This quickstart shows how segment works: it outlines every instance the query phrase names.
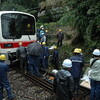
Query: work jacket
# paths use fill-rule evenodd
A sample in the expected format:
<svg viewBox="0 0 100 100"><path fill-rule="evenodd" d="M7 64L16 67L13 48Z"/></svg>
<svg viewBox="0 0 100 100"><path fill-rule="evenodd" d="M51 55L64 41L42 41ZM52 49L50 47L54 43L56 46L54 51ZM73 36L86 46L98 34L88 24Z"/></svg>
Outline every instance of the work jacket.
<svg viewBox="0 0 100 100"><path fill-rule="evenodd" d="M2 81L7 80L7 73L9 70L9 66L6 64L0 61L0 82L4 82Z"/></svg>
<svg viewBox="0 0 100 100"><path fill-rule="evenodd" d="M26 48L22 46L20 46L17 50L16 52L17 58L24 59L22 58L26 58L26 53L27 55Z"/></svg>
<svg viewBox="0 0 100 100"><path fill-rule="evenodd" d="M71 100L73 96L74 83L73 78L70 72L66 70L62 70L64 69L61 70L58 72L57 73L55 76L54 82L53 87L54 85L54 91L56 94L56 98L57 96L56 100Z"/></svg>
<svg viewBox="0 0 100 100"><path fill-rule="evenodd" d="M99 59L95 60L95 59L97 58L92 58L90 61L90 66L91 64L94 60L96 61L93 63L92 67L91 65L91 69L92 69L90 74L90 78L96 81L100 81L100 59Z"/></svg>
<svg viewBox="0 0 100 100"><path fill-rule="evenodd" d="M73 77L76 78L80 78L81 77L82 69L82 68L84 64L84 62L81 56L80 57L80 53L78 56L78 54L74 56L73 56L70 58L72 62L72 66L70 71Z"/></svg>

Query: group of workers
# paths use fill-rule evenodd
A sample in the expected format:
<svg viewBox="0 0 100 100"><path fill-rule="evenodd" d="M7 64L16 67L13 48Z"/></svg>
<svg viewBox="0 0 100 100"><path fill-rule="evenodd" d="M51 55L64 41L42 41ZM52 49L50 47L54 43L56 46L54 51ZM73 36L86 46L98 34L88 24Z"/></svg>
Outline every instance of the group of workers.
<svg viewBox="0 0 100 100"><path fill-rule="evenodd" d="M70 57L70 59L65 59L62 64L63 68L59 71L55 70L53 72L55 73L54 86L54 91L56 94L56 100L75 100L75 94L77 97L79 90L79 86L82 70L82 68L84 64L84 57L81 53L81 49L76 48L74 51L75 56ZM100 51L99 49L95 49L92 54L93 56L90 60L91 71L90 74L90 81L91 91L90 100L100 100Z"/></svg>
<svg viewBox="0 0 100 100"><path fill-rule="evenodd" d="M68 59L65 59L62 64L62 69L58 71L59 67L59 53L57 47L63 46L62 45L62 40L65 38L61 29L59 29L59 33L57 35L58 40L57 42L57 46L54 46L54 49L52 55L52 62L54 66L55 67L53 68L58 70L54 70L55 75L54 80L53 87L54 85L54 91L56 95L56 100L74 100L74 96L77 95L78 95L79 91L80 79L82 77L84 62L84 57L82 53L82 49L78 48L74 49L74 55ZM22 42L19 42L19 47L16 52L16 56L20 61L20 69L26 73L30 73L32 75L39 76L37 77L41 76L39 69L43 69L44 70L48 69L48 59L50 54L49 49L46 44L46 36L44 32L43 26L41 26L41 30L39 30L40 34L38 34L39 40L39 44L37 41L36 43L41 45L42 49L42 52L38 55L31 55L29 51L24 47ZM93 57L90 61L90 65L92 69L90 75L91 93L90 100L100 100L100 62L100 51L99 49L95 49L93 52ZM9 70L9 66L3 62L6 60L6 56L2 54L1 56L0 54L0 100L4 99L3 98L3 88L5 87L7 91L8 96L8 100L12 100L14 97L14 95L12 94L10 85L7 77L7 73ZM45 38L43 38L44 36ZM34 44L33 42L32 44Z"/></svg>
<svg viewBox="0 0 100 100"><path fill-rule="evenodd" d="M36 55L35 53L34 55L30 53L30 51L26 49L23 45L22 42L19 42L19 47L16 52L17 58L18 59L20 59L20 66L21 70L22 70L26 73L27 72L31 74L31 75L40 76L39 69L41 69L46 70L48 67L48 61L49 53L49 49L46 45L46 42L40 42L40 43L37 42L29 44L30 45L39 44L37 45L41 44L40 45L42 49L42 50L41 54L40 51L41 50L35 51L39 54ZM31 45L30 49L31 51L32 46ZM37 50L37 46L36 49Z"/></svg>
<svg viewBox="0 0 100 100"><path fill-rule="evenodd" d="M42 24L38 30L37 29L37 33L38 41L41 42L46 42L47 43L48 30L45 30L44 26ZM57 47L58 47L62 46L62 42L64 38L64 35L62 30L61 27L58 31L58 33L56 35L57 41L57 45L56 43Z"/></svg>

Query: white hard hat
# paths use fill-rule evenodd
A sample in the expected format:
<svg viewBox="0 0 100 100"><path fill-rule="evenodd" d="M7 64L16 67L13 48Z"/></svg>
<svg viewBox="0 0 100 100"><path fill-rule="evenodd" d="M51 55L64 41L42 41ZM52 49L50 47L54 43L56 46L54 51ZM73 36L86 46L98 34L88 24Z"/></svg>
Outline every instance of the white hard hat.
<svg viewBox="0 0 100 100"><path fill-rule="evenodd" d="M69 59L65 59L62 64L64 66L62 67L68 68L72 67L72 61Z"/></svg>
<svg viewBox="0 0 100 100"><path fill-rule="evenodd" d="M45 26L41 25L40 28L43 28Z"/></svg>
<svg viewBox="0 0 100 100"><path fill-rule="evenodd" d="M100 50L98 49L96 49L93 51L93 55L100 56Z"/></svg>
<svg viewBox="0 0 100 100"><path fill-rule="evenodd" d="M53 72L52 73L56 74L58 72L59 71L55 69L51 71Z"/></svg>

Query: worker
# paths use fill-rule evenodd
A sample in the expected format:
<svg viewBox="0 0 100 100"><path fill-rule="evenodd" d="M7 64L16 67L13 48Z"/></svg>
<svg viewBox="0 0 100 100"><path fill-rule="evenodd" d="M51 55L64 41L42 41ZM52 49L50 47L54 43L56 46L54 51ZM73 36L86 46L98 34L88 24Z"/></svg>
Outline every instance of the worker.
<svg viewBox="0 0 100 100"><path fill-rule="evenodd" d="M27 59L26 61L27 57L27 52L25 47L24 47L22 42L19 42L19 47L16 52L17 59L21 60L20 61L20 66L21 70L25 72L26 74L27 64Z"/></svg>
<svg viewBox="0 0 100 100"><path fill-rule="evenodd" d="M3 54L1 54L0 57L0 100L4 99L3 98L3 89L5 88L7 92L8 97L7 100L12 100L16 97L12 94L11 90L11 87L9 81L7 77L7 73L9 70L9 66L5 63L3 62L6 60L6 56Z"/></svg>
<svg viewBox="0 0 100 100"><path fill-rule="evenodd" d="M40 42L46 42L46 37L44 33L42 33L42 36Z"/></svg>
<svg viewBox="0 0 100 100"><path fill-rule="evenodd" d="M40 30L39 35L39 40L41 43L41 37L42 39L43 35L45 35L45 31L43 26Z"/></svg>
<svg viewBox="0 0 100 100"><path fill-rule="evenodd" d="M62 46L62 40L64 39L64 35L61 28L60 30L59 28L59 31L57 35L57 40L58 38L57 43L58 48L59 47Z"/></svg>
<svg viewBox="0 0 100 100"><path fill-rule="evenodd" d="M43 47L44 51L43 56L43 67L44 69L48 69L48 61L49 53L49 49L46 45L46 42L42 42Z"/></svg>
<svg viewBox="0 0 100 100"><path fill-rule="evenodd" d="M73 97L73 93L74 85L74 81L72 76L70 72L70 68L72 67L72 63L71 60L67 59L65 59L62 64L63 68L59 71L58 72L56 71L55 70L56 74L55 75L53 87L54 87L54 91L56 95L56 100L74 100L72 99Z"/></svg>
<svg viewBox="0 0 100 100"><path fill-rule="evenodd" d="M54 49L52 57L52 62L54 66L55 69L59 69L59 53L57 47L58 46L54 46Z"/></svg>
<svg viewBox="0 0 100 100"><path fill-rule="evenodd" d="M90 98L92 98L89 100L100 100L100 50L99 49L95 49L92 54L93 54L93 58L90 59L90 65L92 70L91 70L90 75L90 79L91 83L90 81L91 89L91 94Z"/></svg>
<svg viewBox="0 0 100 100"><path fill-rule="evenodd" d="M74 54L71 58L70 56L70 60L72 61L72 66L70 71L74 79L74 89L75 91L74 90L75 95L78 95L79 88L79 84L81 76L82 70L84 63L84 62L81 56L80 57L80 52L79 48L75 48L74 50Z"/></svg>

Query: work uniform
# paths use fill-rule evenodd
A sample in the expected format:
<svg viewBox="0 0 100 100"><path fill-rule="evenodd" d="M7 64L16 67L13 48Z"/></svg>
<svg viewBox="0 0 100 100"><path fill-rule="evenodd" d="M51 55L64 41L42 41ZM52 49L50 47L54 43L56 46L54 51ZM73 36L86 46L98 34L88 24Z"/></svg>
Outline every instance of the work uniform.
<svg viewBox="0 0 100 100"><path fill-rule="evenodd" d="M44 51L43 60L43 65L44 69L47 69L48 67L48 60L49 54L49 50L47 46L43 46Z"/></svg>
<svg viewBox="0 0 100 100"><path fill-rule="evenodd" d="M59 68L59 53L57 49L54 49L52 59L52 63L54 64L54 68L57 69Z"/></svg>
<svg viewBox="0 0 100 100"><path fill-rule="evenodd" d="M91 68L92 68L91 73L90 73L90 79L91 79L91 99L90 100L100 100L100 59L93 58L90 60L90 66L92 64ZM94 61L94 64L93 61ZM95 61L94 60L95 60ZM93 63L93 64L92 63Z"/></svg>
<svg viewBox="0 0 100 100"><path fill-rule="evenodd" d="M40 40L41 43L44 42L46 43L46 36L44 34L41 38L41 42Z"/></svg>
<svg viewBox="0 0 100 100"><path fill-rule="evenodd" d="M40 75L39 70L39 56L33 55L29 55L29 71L31 75L39 76Z"/></svg>
<svg viewBox="0 0 100 100"><path fill-rule="evenodd" d="M78 54L73 56L69 59L72 61L72 66L70 71L74 79L74 88L76 95L78 92L79 88L79 84L81 76L82 70L84 63L82 57L81 58L80 54Z"/></svg>
<svg viewBox="0 0 100 100"><path fill-rule="evenodd" d="M7 92L8 98L8 100L12 100L13 96L12 94L10 85L7 77L7 73L9 70L9 66L6 64L0 61L0 100L4 99L3 98L3 88L5 88Z"/></svg>
<svg viewBox="0 0 100 100"><path fill-rule="evenodd" d="M54 91L56 94L56 100L72 100L73 94L74 85L74 81L72 76L70 72L67 70L61 69L63 70L61 70L55 74L54 85L53 83Z"/></svg>
<svg viewBox="0 0 100 100"><path fill-rule="evenodd" d="M21 46L17 49L16 54L18 59L20 59L20 66L21 70L26 71L27 67L27 55L26 57L27 53L26 48L22 46Z"/></svg>
<svg viewBox="0 0 100 100"><path fill-rule="evenodd" d="M64 38L64 34L61 32L60 31L57 35L57 40L58 38L57 43L58 48L60 46L62 46L62 41Z"/></svg>

